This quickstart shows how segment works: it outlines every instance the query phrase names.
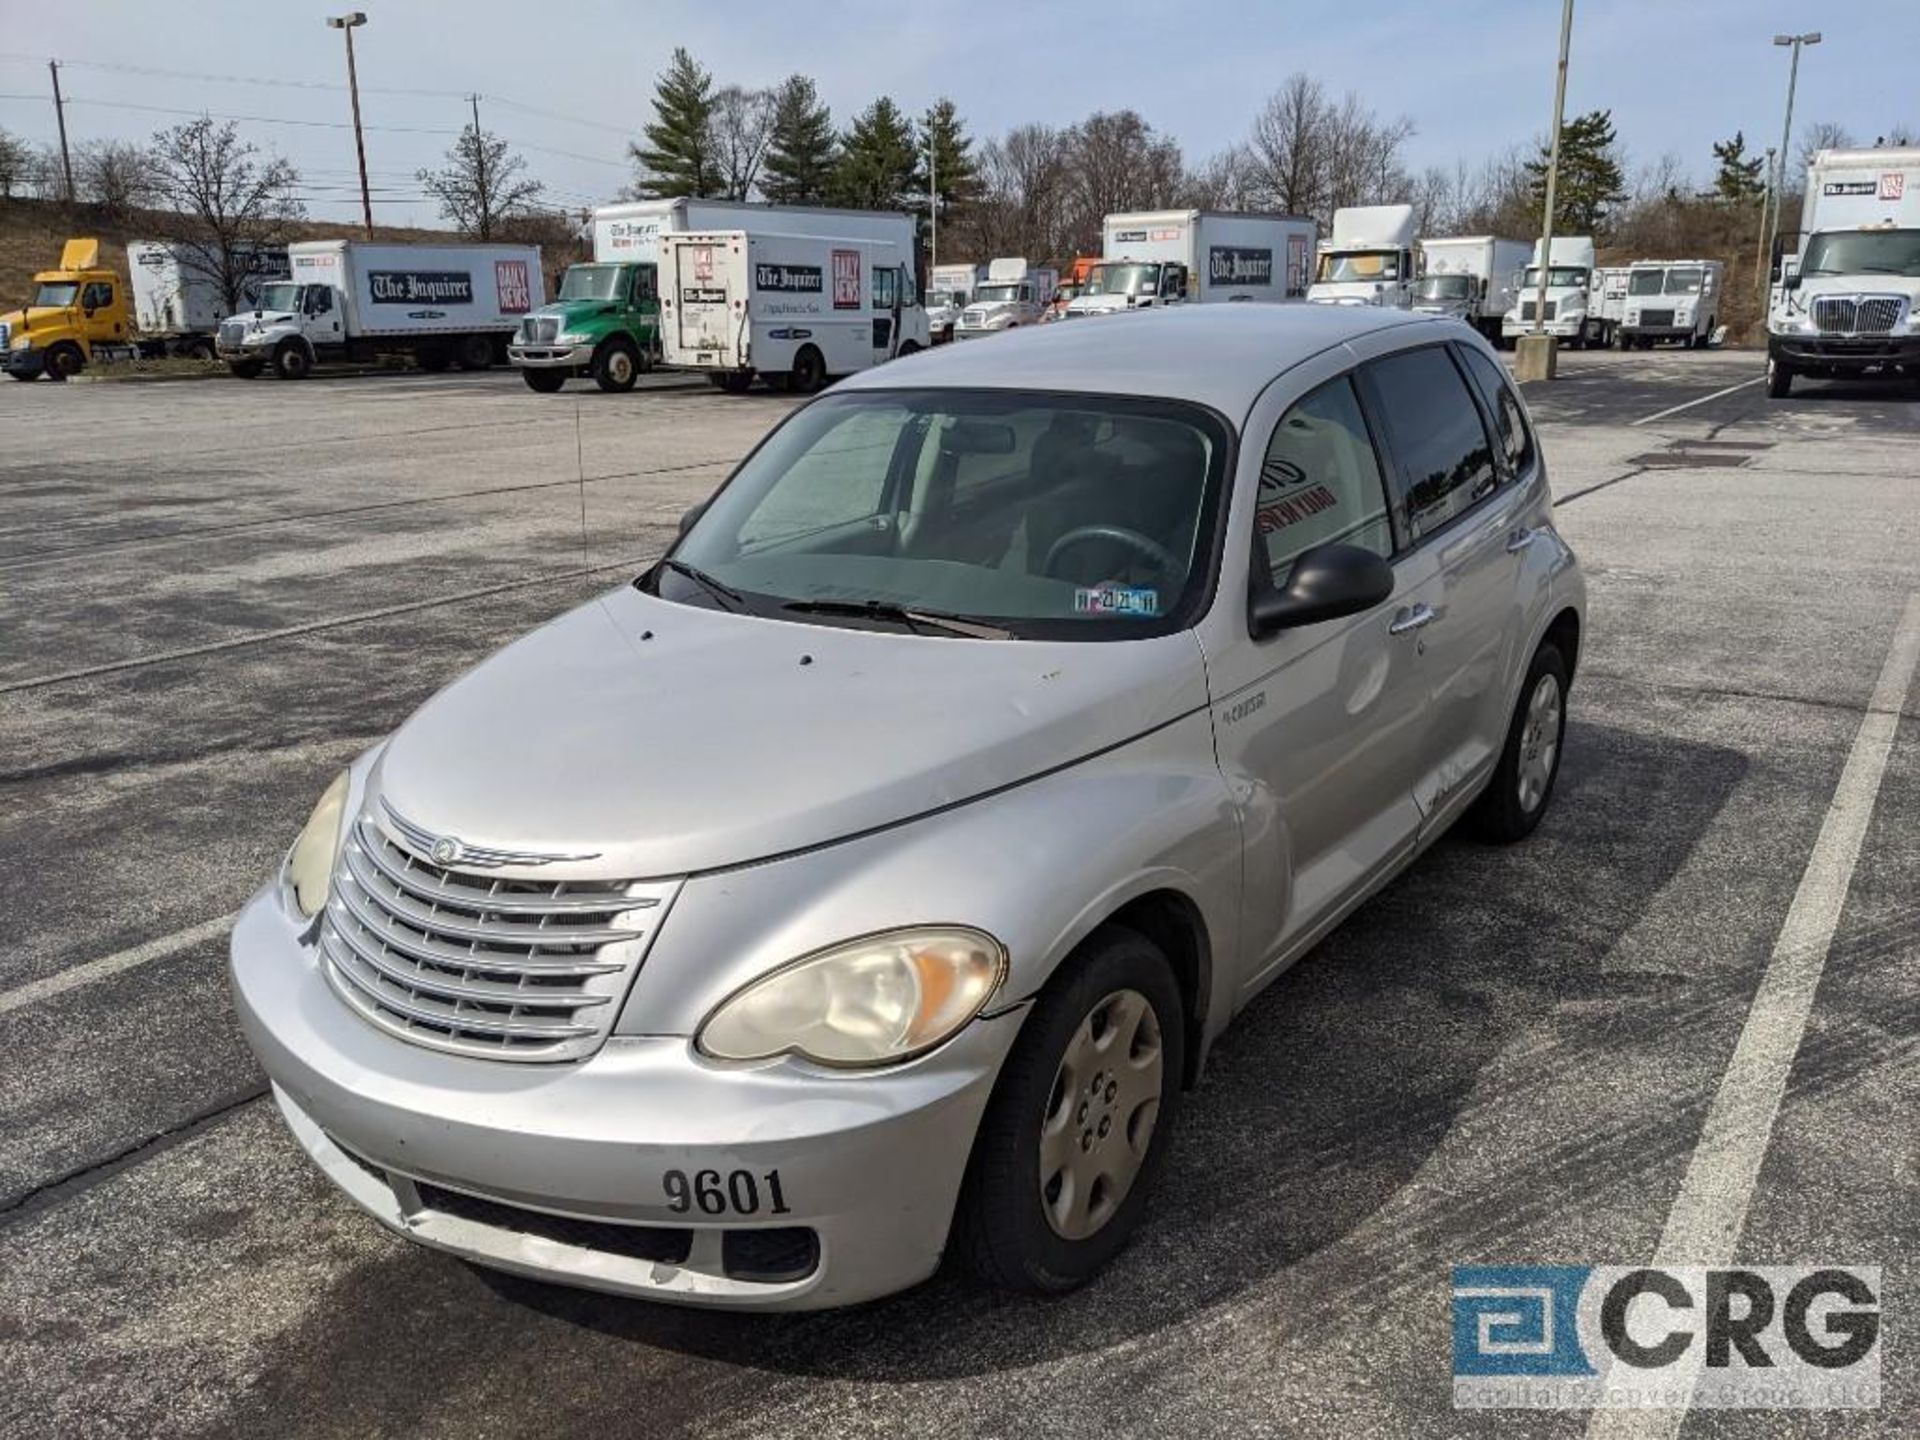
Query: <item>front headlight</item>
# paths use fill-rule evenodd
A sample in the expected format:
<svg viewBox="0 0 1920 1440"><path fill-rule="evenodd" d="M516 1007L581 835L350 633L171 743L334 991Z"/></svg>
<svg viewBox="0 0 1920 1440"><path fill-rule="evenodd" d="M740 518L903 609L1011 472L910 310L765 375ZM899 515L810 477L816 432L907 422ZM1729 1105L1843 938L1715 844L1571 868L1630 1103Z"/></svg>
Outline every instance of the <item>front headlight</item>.
<svg viewBox="0 0 1920 1440"><path fill-rule="evenodd" d="M349 791L349 775L343 770L326 789L288 854L284 874L296 907L303 917L312 918L326 904L332 872L343 840L346 803Z"/></svg>
<svg viewBox="0 0 1920 1440"><path fill-rule="evenodd" d="M1003 946L984 932L963 927L943 926L892 931L846 943L804 958L746 986L718 1006L701 1027L697 1042L702 1053L719 1060L752 1061L794 1053L824 1065L861 1068L893 1064L922 1054L949 1038L978 1014L1005 976L1007 957Z"/></svg>

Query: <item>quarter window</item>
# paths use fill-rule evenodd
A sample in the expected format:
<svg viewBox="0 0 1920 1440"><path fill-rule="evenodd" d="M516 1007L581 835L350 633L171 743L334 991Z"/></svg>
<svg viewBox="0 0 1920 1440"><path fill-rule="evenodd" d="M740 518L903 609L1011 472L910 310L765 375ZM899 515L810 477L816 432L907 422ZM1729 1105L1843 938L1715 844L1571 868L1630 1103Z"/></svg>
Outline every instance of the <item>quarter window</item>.
<svg viewBox="0 0 1920 1440"><path fill-rule="evenodd" d="M1409 537L1415 542L1438 530L1493 492L1498 482L1493 451L1477 405L1445 346L1431 346L1391 355L1373 363L1366 369L1398 471L1397 492L1405 508Z"/></svg>
<svg viewBox="0 0 1920 1440"><path fill-rule="evenodd" d="M1500 366L1478 349L1463 346L1460 351L1493 411L1497 435L1507 461L1509 475L1523 475L1533 463L1533 445L1522 410Z"/></svg>
<svg viewBox="0 0 1920 1440"><path fill-rule="evenodd" d="M1276 588L1285 587L1298 556L1311 547L1336 541L1357 545L1389 558L1394 550L1381 471L1351 381L1344 376L1316 390L1295 404L1278 423L1261 466L1255 524Z"/></svg>

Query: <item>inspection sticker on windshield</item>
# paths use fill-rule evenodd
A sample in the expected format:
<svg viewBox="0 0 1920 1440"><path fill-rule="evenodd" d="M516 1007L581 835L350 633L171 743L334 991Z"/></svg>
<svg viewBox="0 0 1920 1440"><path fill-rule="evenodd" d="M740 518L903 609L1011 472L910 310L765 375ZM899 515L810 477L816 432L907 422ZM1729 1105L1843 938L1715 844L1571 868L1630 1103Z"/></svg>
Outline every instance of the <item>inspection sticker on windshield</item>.
<svg viewBox="0 0 1920 1440"><path fill-rule="evenodd" d="M1098 587L1075 589L1075 609L1077 613L1131 616L1151 618L1159 614L1159 595L1157 589L1103 585Z"/></svg>

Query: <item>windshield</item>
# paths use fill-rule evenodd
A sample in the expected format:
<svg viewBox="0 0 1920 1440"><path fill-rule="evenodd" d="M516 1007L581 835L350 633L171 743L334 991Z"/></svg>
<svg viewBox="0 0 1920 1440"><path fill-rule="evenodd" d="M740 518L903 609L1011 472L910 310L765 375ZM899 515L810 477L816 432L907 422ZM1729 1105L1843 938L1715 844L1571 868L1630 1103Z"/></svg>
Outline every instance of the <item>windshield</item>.
<svg viewBox="0 0 1920 1440"><path fill-rule="evenodd" d="M610 301L622 298L624 271L619 265L571 265L563 277L558 299L562 301Z"/></svg>
<svg viewBox="0 0 1920 1440"><path fill-rule="evenodd" d="M1705 272L1701 267L1671 269L1667 272L1664 293L1668 295L1693 295L1701 293L1703 287Z"/></svg>
<svg viewBox="0 0 1920 1440"><path fill-rule="evenodd" d="M1449 300L1470 298L1472 293L1471 278L1463 274L1429 276L1422 280L1416 288L1416 298L1422 300Z"/></svg>
<svg viewBox="0 0 1920 1440"><path fill-rule="evenodd" d="M991 283L981 285L975 292L975 302L988 303L1014 301L1020 298L1020 285L1016 283Z"/></svg>
<svg viewBox="0 0 1920 1440"><path fill-rule="evenodd" d="M1083 293L1090 295L1110 294L1125 295L1153 294L1159 286L1160 264L1121 262L1094 266Z"/></svg>
<svg viewBox="0 0 1920 1440"><path fill-rule="evenodd" d="M1316 283L1395 281L1399 278L1400 255L1397 250L1359 251L1330 252L1320 255Z"/></svg>
<svg viewBox="0 0 1920 1440"><path fill-rule="evenodd" d="M1550 288L1585 288L1588 282L1588 272L1585 267L1553 266L1549 269L1548 284ZM1540 282L1540 266L1527 266L1524 281L1524 288L1537 288Z"/></svg>
<svg viewBox="0 0 1920 1440"><path fill-rule="evenodd" d="M742 465L676 548L672 558L738 593L738 607L779 619L915 629L903 616L860 613L867 603L990 623L1020 638L1101 640L1167 633L1191 623L1209 584L1230 439L1218 418L1194 405L1141 399L1010 391L921 390L833 395L801 410ZM669 566L644 582L670 600L714 605L723 597ZM854 612L823 616L821 606Z"/></svg>
<svg viewBox="0 0 1920 1440"><path fill-rule="evenodd" d="M1802 275L1827 274L1883 274L1920 278L1920 229L1817 233L1808 241L1800 269Z"/></svg>
<svg viewBox="0 0 1920 1440"><path fill-rule="evenodd" d="M63 281L59 282L41 282L37 288L32 304L36 307L70 307L78 296L79 282Z"/></svg>
<svg viewBox="0 0 1920 1440"><path fill-rule="evenodd" d="M269 283L261 288L257 307L262 310L293 311L299 309L299 292L301 287L293 282Z"/></svg>
<svg viewBox="0 0 1920 1440"><path fill-rule="evenodd" d="M967 302L967 293L962 290L933 291L929 297L930 308L963 308Z"/></svg>
<svg viewBox="0 0 1920 1440"><path fill-rule="evenodd" d="M1662 290L1662 283L1665 272L1659 269L1633 270L1629 276L1628 294L1635 296L1646 296L1659 295Z"/></svg>

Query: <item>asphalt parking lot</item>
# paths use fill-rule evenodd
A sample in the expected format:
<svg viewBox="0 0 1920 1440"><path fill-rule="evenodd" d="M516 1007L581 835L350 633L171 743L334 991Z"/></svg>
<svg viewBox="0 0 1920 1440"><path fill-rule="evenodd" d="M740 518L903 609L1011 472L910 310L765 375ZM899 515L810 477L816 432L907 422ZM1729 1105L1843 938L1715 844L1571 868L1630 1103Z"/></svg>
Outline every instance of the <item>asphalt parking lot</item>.
<svg viewBox="0 0 1920 1440"><path fill-rule="evenodd" d="M1911 1342L1920 1245L1920 696L1901 664L1920 628L1920 408L1909 390L1803 382L1789 401L1766 401L1753 353L1566 354L1559 382L1530 388L1567 534L1586 566L1592 603L1556 807L1534 839L1509 851L1446 840L1254 1003L1225 1038L1189 1107L1148 1227L1101 1281L1054 1303L1005 1300L945 1274L912 1293L851 1312L760 1319L681 1312L504 1278L405 1245L339 1199L286 1137L233 1021L224 981L225 921L275 864L329 776L440 685L510 638L635 572L792 401L661 381L639 394L533 396L510 374L10 388L0 395L0 1221L0 1432L9 1435L1379 1435L1587 1433L1584 1413L1453 1411L1449 1389L1448 1270L1463 1262L1641 1263L1662 1250L1716 1099L1725 1105L1757 994L1785 960L1817 984L1733 1244L1742 1262L1879 1264L1888 1308L1882 1407L1852 1414L1688 1412L1682 1435L1908 1435L1920 1430L1920 1355ZM1824 904L1838 920L1816 956L1789 920Z"/></svg>

